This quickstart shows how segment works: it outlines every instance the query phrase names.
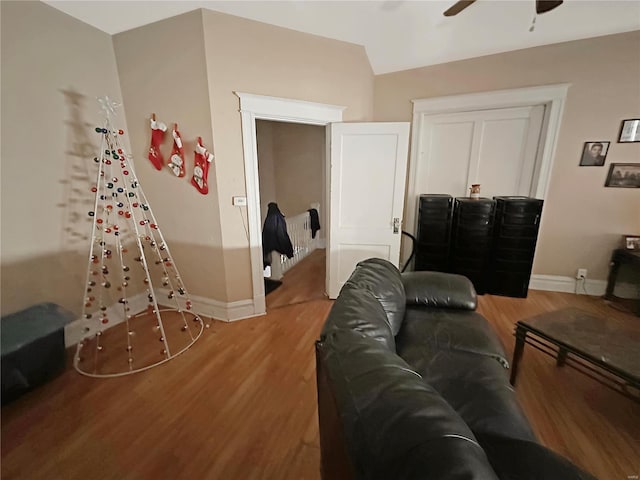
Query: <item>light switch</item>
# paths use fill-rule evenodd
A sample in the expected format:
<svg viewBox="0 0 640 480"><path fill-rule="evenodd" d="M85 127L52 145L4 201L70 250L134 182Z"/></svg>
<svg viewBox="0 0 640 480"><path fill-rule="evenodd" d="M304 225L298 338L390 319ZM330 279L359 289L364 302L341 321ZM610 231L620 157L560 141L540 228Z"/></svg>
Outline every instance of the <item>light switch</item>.
<svg viewBox="0 0 640 480"><path fill-rule="evenodd" d="M232 199L232 204L235 206L245 206L247 205L247 201L246 196L233 196Z"/></svg>

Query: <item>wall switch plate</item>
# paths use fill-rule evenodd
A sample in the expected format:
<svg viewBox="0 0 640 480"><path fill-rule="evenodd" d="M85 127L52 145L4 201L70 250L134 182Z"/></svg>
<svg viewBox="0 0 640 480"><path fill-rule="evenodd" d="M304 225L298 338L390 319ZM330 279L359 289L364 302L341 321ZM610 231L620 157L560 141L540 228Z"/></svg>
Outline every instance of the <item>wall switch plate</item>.
<svg viewBox="0 0 640 480"><path fill-rule="evenodd" d="M247 200L246 196L233 196L232 199L232 204L235 206L246 206L247 204Z"/></svg>

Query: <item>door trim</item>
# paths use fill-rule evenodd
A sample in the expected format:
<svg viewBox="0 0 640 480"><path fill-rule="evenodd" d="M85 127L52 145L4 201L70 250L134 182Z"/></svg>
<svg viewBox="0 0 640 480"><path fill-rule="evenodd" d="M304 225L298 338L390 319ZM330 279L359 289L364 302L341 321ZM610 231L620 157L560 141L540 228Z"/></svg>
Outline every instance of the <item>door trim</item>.
<svg viewBox="0 0 640 480"><path fill-rule="evenodd" d="M417 228L417 194L417 180L416 173L418 162L427 160L423 149L421 132L426 117L431 115L492 109L531 106L544 104L546 106L542 126L539 148L539 166L535 180L535 198L545 199L548 192L549 185L566 97L571 83L484 92L412 100L413 106L412 132L406 207L407 211L407 220L405 224L415 232ZM402 249L406 258L406 250Z"/></svg>
<svg viewBox="0 0 640 480"><path fill-rule="evenodd" d="M261 315L266 313L263 273L263 266L260 203L256 131L256 120L268 120L325 126L330 123L342 121L343 112L347 107L298 100L237 92L233 92L240 98L240 107L245 177L247 200L247 209L249 236L249 243L251 262L254 315Z"/></svg>

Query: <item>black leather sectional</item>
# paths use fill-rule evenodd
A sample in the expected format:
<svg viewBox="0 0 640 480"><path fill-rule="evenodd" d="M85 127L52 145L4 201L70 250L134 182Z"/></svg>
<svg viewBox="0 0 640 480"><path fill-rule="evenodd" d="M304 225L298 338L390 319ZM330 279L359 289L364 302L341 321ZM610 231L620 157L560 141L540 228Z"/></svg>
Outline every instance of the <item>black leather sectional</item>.
<svg viewBox="0 0 640 480"><path fill-rule="evenodd" d="M378 259L370 259L360 263L342 289L327 319L316 348L322 478L326 480L354 479L539 480L590 479L594 478L539 443L519 405L507 377L508 361L498 338L484 317L475 312L476 294L470 281L463 276L436 272L416 272L401 274L391 263Z"/></svg>

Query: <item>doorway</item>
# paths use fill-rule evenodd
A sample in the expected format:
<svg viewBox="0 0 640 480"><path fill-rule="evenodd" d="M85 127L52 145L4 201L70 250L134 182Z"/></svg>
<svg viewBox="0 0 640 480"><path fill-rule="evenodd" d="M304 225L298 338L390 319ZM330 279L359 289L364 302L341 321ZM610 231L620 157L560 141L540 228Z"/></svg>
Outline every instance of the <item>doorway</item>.
<svg viewBox="0 0 640 480"><path fill-rule="evenodd" d="M264 273L266 304L267 309L324 298L325 286L326 256L324 251L325 243L326 213L325 196L326 186L324 185L326 130L323 126L257 119L256 124L256 133L261 221L264 226L269 213L267 229L262 231L270 245L279 245L283 233L274 227L281 213L287 228L287 238L292 248L291 252L273 250L266 255L265 262L269 264Z"/></svg>
<svg viewBox="0 0 640 480"><path fill-rule="evenodd" d="M262 240L261 236L262 228L260 206L260 192L258 170L256 126L256 120L270 120L303 124L325 126L333 122L342 122L345 107L325 104L236 92L240 100L240 105L247 200L247 208L253 294L253 315L261 315L266 313L266 305L263 270ZM325 179L329 178L327 173L329 167L325 166ZM325 193L325 200L329 196Z"/></svg>

